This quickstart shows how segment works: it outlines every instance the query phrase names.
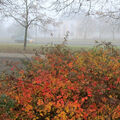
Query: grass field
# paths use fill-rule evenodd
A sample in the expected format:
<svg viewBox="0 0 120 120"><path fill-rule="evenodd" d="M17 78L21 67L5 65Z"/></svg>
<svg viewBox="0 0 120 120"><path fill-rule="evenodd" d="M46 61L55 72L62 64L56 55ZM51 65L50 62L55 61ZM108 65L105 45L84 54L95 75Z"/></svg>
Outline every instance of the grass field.
<svg viewBox="0 0 120 120"><path fill-rule="evenodd" d="M8 43L4 43L0 44L0 52L11 53L33 53L33 49L39 49L41 45L39 44L28 44L27 47L26 51L23 50L23 44L21 43L14 43L10 44L12 43L6 44Z"/></svg>
<svg viewBox="0 0 120 120"><path fill-rule="evenodd" d="M33 49L38 49L39 50L42 46L46 46L45 45L39 44L28 44L27 47L26 51L23 50L23 44L21 43L0 43L0 52L3 53L34 53ZM87 48L92 48L92 46L84 45L79 46L81 45L68 45L69 48L73 50L80 50L82 48L89 49Z"/></svg>
<svg viewBox="0 0 120 120"><path fill-rule="evenodd" d="M0 53L34 53L33 49L35 49L40 50L42 46L48 46L51 44L37 44L29 43L27 46L27 48L25 52L23 49L23 44L21 43L0 43ZM94 47L94 45L67 45L68 47L69 48L74 51L80 50L83 49L89 49ZM120 46L115 46L116 48L120 48Z"/></svg>

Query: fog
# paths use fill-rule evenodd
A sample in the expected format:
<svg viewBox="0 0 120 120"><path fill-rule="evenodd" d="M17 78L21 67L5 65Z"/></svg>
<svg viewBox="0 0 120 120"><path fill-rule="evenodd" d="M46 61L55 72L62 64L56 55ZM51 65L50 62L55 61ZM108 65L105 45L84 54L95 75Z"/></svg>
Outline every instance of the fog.
<svg viewBox="0 0 120 120"><path fill-rule="evenodd" d="M34 41L34 43L46 44L51 43L61 43L64 39L65 34L68 32L69 32L68 40L68 44L80 45L81 44L94 44L95 42L95 40L100 41L110 41L114 44L119 44L120 34L120 30L119 28L120 26L118 22L116 24L116 20L110 20L105 17L99 18L101 17L96 17L95 15L75 14L74 15L66 16L64 16L64 15L57 18L57 21L55 18L55 23L50 25L46 25L42 30L41 27L35 25L30 26L29 30L28 31L28 39L30 39ZM24 38L24 34L25 28L21 26L21 25L14 20L8 17L8 18L0 20L0 42L5 43L15 43L17 39L18 40L23 40Z"/></svg>

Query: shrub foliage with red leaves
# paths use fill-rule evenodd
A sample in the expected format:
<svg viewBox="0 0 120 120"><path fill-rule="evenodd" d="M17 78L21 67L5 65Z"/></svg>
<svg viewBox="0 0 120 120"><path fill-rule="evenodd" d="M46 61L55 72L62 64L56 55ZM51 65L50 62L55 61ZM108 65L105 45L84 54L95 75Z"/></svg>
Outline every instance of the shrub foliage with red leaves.
<svg viewBox="0 0 120 120"><path fill-rule="evenodd" d="M10 88L3 92L12 99L14 102L14 106L9 109L9 114L8 112L0 113L0 117L6 117L6 119L23 120L111 120L120 120L120 57L117 53L113 54L110 49L99 48L97 49L92 49L88 51L82 51L73 53L66 48L59 46L55 47L51 49L45 54L45 58L39 57L34 57L32 61L26 66L26 70L19 70L16 75L4 76L4 87L7 86ZM5 107L0 107L1 110L5 109ZM5 89L1 85L1 90ZM4 102L9 102L8 100Z"/></svg>

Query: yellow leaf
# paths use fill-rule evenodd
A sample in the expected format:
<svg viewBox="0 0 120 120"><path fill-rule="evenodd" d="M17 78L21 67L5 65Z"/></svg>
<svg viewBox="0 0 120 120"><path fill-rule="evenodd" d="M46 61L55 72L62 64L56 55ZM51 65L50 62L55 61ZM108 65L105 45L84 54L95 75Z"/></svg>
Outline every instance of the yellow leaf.
<svg viewBox="0 0 120 120"><path fill-rule="evenodd" d="M26 112L28 112L34 108L30 105L27 105L25 109Z"/></svg>

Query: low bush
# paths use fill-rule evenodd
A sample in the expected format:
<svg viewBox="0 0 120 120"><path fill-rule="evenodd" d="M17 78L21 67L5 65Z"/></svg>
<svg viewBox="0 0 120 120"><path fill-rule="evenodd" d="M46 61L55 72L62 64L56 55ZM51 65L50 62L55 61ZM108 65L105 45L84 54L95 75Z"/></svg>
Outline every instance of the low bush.
<svg viewBox="0 0 120 120"><path fill-rule="evenodd" d="M8 96L13 100L15 104L9 109L12 114L12 119L9 114L6 114L9 119L20 120L119 120L120 118L120 58L119 54L111 54L111 49L107 48L106 49L102 48L97 48L86 51L74 52L73 54L70 50L63 46L59 45L48 50L44 58L38 56L34 57L32 61L26 65L26 70L19 70L16 75L5 76L3 81L7 81L8 90L4 93ZM1 88L2 91L2 85Z"/></svg>

